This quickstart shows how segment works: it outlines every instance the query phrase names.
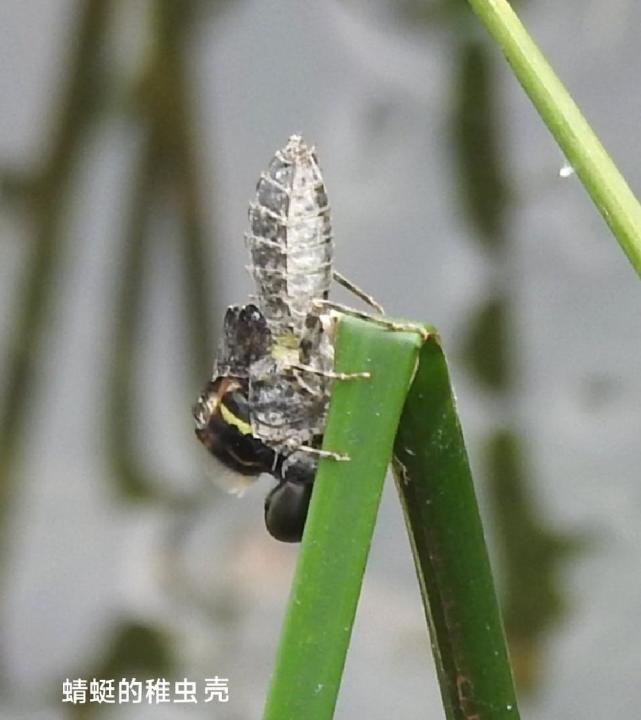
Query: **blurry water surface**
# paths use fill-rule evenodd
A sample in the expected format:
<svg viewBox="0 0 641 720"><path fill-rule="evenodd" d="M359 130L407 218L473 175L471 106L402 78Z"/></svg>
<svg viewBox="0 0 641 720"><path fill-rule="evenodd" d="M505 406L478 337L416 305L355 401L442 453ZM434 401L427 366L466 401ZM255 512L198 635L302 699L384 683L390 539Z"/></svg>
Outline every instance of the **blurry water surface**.
<svg viewBox="0 0 641 720"><path fill-rule="evenodd" d="M480 470L484 429L509 414L525 444L532 490L552 528L589 533L591 541L559 579L570 610L544 644L539 691L522 709L528 719L633 717L641 701L640 461L641 457L641 284L575 177L559 178L564 160L506 66L496 57L496 81L500 96L500 150L509 172L509 247L498 262L483 250L463 212L453 157L451 126L457 68L455 50L462 37L484 37L471 19L461 27L411 23L382 3L294 3L283 0L248 1L201 9L187 59L197 107L195 127L209 233L214 331L227 303L242 302L251 291L242 236L256 179L275 149L296 131L316 145L329 190L339 269L375 295L393 315L428 320L438 326L448 349L472 464ZM64 250L29 398L28 444L24 446L10 506L8 559L4 568L2 618L5 683L2 718L64 718L70 713L59 701L62 679L95 672L121 619L157 627L170 639L176 676L197 679L216 674L231 678L228 706L113 707L103 717L185 717L256 718L261 711L297 548L274 544L262 528L262 501L269 482L263 479L242 503L202 486L207 463L192 437L190 406L198 387L185 377L188 355L173 237L179 232L170 201L157 203L153 217L154 250L144 280L144 322L136 343L140 351L136 424L151 472L199 501L183 511L152 503L123 503L114 492L113 472L105 458L104 417L114 316L113 295L122 267L122 240L140 134L121 106L151 44L147 15L153 3L119 3L109 34L110 89L98 123L84 145L64 221ZM388 486L381 511L337 712L344 718L440 717L442 713L410 554L393 489ZM639 6L631 1L522 2L523 17L634 188L641 188ZM0 9L0 168L13 176L39 164L65 74L79 2L5 0ZM461 339L470 316L496 282L509 291L517 382L507 401L480 388L462 361ZM21 203L6 201L0 221L0 343L7 349L15 327L21 278L29 262L29 223Z"/></svg>

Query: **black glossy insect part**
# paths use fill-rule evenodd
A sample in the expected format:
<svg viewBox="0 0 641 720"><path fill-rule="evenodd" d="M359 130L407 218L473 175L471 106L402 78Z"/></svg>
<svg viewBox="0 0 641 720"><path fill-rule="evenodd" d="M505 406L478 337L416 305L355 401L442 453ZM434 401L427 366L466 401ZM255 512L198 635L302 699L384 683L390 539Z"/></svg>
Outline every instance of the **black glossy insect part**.
<svg viewBox="0 0 641 720"><path fill-rule="evenodd" d="M313 487L312 483L281 482L266 496L264 512L267 530L276 539L283 542L301 542Z"/></svg>

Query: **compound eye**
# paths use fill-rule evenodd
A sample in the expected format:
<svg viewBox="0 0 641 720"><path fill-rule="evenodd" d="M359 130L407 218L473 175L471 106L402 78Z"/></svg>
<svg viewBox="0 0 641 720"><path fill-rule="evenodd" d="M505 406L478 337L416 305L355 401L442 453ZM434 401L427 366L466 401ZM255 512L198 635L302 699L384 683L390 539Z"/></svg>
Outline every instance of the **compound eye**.
<svg viewBox="0 0 641 720"><path fill-rule="evenodd" d="M313 487L311 483L282 482L270 492L265 501L265 522L268 532L276 539L283 542L300 542L302 536Z"/></svg>

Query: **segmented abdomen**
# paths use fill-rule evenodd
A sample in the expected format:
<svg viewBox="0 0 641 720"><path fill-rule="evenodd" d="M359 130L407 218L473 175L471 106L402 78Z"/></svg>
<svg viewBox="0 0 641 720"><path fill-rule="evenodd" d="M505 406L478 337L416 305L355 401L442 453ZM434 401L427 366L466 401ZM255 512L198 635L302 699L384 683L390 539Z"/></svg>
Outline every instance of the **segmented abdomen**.
<svg viewBox="0 0 641 720"><path fill-rule="evenodd" d="M249 216L250 228L246 238L251 257L250 270L256 283L258 303L273 333L278 337L293 332L297 339L302 335L305 320L313 300L327 297L332 277L332 262L333 250L329 212L324 184L315 154L299 136L293 135L283 150L277 151L268 168L258 181L256 201L250 205Z"/></svg>

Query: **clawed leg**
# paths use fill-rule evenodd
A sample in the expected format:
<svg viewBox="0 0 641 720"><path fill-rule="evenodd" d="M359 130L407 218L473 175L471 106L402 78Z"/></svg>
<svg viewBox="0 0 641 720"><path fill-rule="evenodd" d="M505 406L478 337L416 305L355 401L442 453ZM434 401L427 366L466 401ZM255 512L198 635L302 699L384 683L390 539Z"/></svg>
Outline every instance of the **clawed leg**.
<svg viewBox="0 0 641 720"><path fill-rule="evenodd" d="M368 294L340 273L334 270L333 273L333 277L335 281L357 297L370 306L379 314L384 314L384 309L372 296Z"/></svg>
<svg viewBox="0 0 641 720"><path fill-rule="evenodd" d="M371 373L368 371L349 373L342 373L326 370L322 370L301 364L288 364L285 368L293 370L304 372L326 378L340 380L363 379L367 379L371 378Z"/></svg>
<svg viewBox="0 0 641 720"><path fill-rule="evenodd" d="M347 454L315 448L310 446L301 445L296 447L296 450L321 458L327 458L342 462L347 462L351 459Z"/></svg>
<svg viewBox="0 0 641 720"><path fill-rule="evenodd" d="M430 333L421 326L417 324L407 323L398 323L394 321L359 311L345 305L322 299L315 299L312 304L315 309L320 310L327 309L358 318L376 324L389 330L400 332L411 332L419 334L424 340L428 339Z"/></svg>

